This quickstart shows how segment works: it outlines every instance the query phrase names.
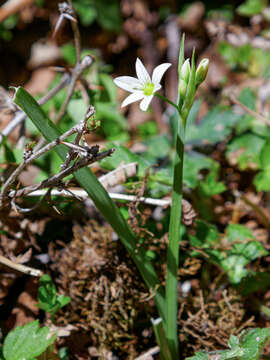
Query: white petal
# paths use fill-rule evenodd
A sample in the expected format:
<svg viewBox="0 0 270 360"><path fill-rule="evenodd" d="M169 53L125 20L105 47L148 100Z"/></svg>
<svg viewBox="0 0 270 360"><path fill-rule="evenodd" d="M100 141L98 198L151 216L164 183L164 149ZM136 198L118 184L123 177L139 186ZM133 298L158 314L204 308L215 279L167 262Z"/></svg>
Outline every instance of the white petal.
<svg viewBox="0 0 270 360"><path fill-rule="evenodd" d="M162 88L163 87L159 84L155 84L154 87L153 94Z"/></svg>
<svg viewBox="0 0 270 360"><path fill-rule="evenodd" d="M167 70L172 64L168 63L164 63L156 67L153 72L152 78L152 82L155 84L159 84L164 74Z"/></svg>
<svg viewBox="0 0 270 360"><path fill-rule="evenodd" d="M142 111L146 111L147 110L150 103L153 97L153 95L149 96L145 96L141 102L140 104L140 108Z"/></svg>
<svg viewBox="0 0 270 360"><path fill-rule="evenodd" d="M114 83L119 87L127 91L132 92L133 92L141 88L142 88L142 86L139 80L136 78L128 76L121 76L114 79Z"/></svg>
<svg viewBox="0 0 270 360"><path fill-rule="evenodd" d="M151 82L151 79L145 67L139 58L137 58L136 63L136 70L137 76L140 82L143 84L150 82Z"/></svg>
<svg viewBox="0 0 270 360"><path fill-rule="evenodd" d="M143 92L137 91L139 92L135 92L131 94L125 99L121 105L121 107L124 107L132 103L142 99L145 95L144 96Z"/></svg>

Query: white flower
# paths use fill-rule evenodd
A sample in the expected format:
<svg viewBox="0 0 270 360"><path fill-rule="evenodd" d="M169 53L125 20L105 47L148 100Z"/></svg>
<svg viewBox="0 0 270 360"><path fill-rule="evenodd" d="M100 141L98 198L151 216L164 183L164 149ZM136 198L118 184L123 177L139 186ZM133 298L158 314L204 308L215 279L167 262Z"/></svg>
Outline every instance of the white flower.
<svg viewBox="0 0 270 360"><path fill-rule="evenodd" d="M114 79L115 84L119 87L131 93L123 102L121 106L122 107L126 106L136 101L141 100L140 107L141 111L146 111L153 97L155 92L161 89L160 81L165 72L171 65L170 63L165 63L158 66L153 70L153 74L151 79L145 67L139 58L137 58L136 63L136 73L138 78L127 76L121 76Z"/></svg>

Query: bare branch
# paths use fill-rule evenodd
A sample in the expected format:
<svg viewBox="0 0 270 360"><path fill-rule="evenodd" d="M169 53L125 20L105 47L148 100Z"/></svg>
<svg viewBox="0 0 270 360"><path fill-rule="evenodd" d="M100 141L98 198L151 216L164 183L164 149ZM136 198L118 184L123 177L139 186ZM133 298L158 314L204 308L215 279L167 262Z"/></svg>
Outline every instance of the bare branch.
<svg viewBox="0 0 270 360"><path fill-rule="evenodd" d="M0 197L2 199L5 197L8 191L17 178L21 173L27 165L28 165L34 161L42 155L52 149L56 146L58 145L68 137L73 134L79 131L81 127L84 128L84 123L80 122L80 123L76 125L63 134L58 138L41 149L37 151L18 166L16 170L12 173L3 186Z"/></svg>
<svg viewBox="0 0 270 360"><path fill-rule="evenodd" d="M152 348L146 352L135 359L136 360L151 360L155 359L152 357L160 352L160 350L159 346L156 346Z"/></svg>
<svg viewBox="0 0 270 360"><path fill-rule="evenodd" d="M54 186L60 186L62 179L75 172L86 166L95 162L101 160L106 157L111 155L114 151L114 149L110 149L103 152L92 155L90 154L86 157L78 161L71 166L63 170L49 178L37 184L31 185L19 190L13 190L7 195L12 198L15 197L20 197L25 196L32 192L36 190L42 189Z"/></svg>
<svg viewBox="0 0 270 360"><path fill-rule="evenodd" d="M74 142L75 145L78 145L85 130L86 122L89 118L93 117L95 113L95 109L93 106L89 106L84 118L84 126L79 130ZM63 169L67 168L67 167L70 163L74 159L76 155L74 151L71 148L69 152L67 155L67 157L65 163L61 165L62 170Z"/></svg>

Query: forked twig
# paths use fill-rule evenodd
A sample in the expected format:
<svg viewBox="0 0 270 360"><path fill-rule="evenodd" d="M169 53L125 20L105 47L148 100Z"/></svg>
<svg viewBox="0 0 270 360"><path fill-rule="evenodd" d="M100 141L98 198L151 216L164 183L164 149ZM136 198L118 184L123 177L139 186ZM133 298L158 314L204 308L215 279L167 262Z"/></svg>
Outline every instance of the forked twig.
<svg viewBox="0 0 270 360"><path fill-rule="evenodd" d="M88 165L97 161L101 160L106 157L111 155L114 151L114 149L110 149L101 153L94 153L93 155L89 154L89 156L82 159L76 162L72 165L49 178L37 184L31 185L19 190L13 190L9 192L8 196L12 198L15 197L20 197L25 196L32 192L36 190L42 189L54 186L60 186L62 179ZM96 151L96 146L94 146L95 150Z"/></svg>
<svg viewBox="0 0 270 360"><path fill-rule="evenodd" d="M26 166L30 164L42 155L44 154L58 145L68 137L73 134L79 131L81 127L84 128L84 122L80 122L63 134L58 138L34 153L29 157L24 160L10 176L7 180L3 186L0 197L2 199L5 197L10 188L17 178L19 176Z"/></svg>

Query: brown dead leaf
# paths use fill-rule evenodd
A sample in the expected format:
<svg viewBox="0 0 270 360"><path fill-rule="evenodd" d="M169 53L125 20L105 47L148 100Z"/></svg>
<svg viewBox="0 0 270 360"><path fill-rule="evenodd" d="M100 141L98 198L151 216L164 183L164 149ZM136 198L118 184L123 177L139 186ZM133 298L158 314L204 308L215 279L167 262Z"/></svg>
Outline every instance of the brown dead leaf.
<svg viewBox="0 0 270 360"><path fill-rule="evenodd" d="M31 277L27 280L26 284L25 289L20 295L8 321L9 323L13 323L12 327L16 327L22 325L23 325L36 319L39 311L37 305L36 307L37 301L37 293L38 283L37 279Z"/></svg>
<svg viewBox="0 0 270 360"><path fill-rule="evenodd" d="M19 254L18 256L15 256L12 254L9 255L11 261L12 261L17 264L23 264L29 262L30 258L31 260L32 252L32 248L31 248L23 254Z"/></svg>

